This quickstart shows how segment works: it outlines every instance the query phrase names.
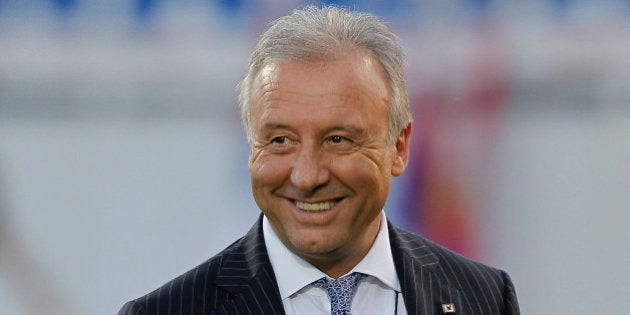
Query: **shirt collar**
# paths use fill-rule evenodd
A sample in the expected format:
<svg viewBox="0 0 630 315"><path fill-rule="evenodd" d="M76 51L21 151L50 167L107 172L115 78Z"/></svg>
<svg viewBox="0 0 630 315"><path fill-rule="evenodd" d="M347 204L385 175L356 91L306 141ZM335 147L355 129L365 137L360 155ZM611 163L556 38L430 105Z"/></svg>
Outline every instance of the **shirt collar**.
<svg viewBox="0 0 630 315"><path fill-rule="evenodd" d="M282 243L273 229L266 216L263 217L263 231L265 243L271 264L275 271L283 271L275 273L281 297L284 300L314 281L326 276L323 272L318 269L292 252ZM387 221L383 210L381 217L381 222L377 236L374 243L366 255L351 272L360 272L374 277L393 290L400 292L400 285L395 268L390 246Z"/></svg>

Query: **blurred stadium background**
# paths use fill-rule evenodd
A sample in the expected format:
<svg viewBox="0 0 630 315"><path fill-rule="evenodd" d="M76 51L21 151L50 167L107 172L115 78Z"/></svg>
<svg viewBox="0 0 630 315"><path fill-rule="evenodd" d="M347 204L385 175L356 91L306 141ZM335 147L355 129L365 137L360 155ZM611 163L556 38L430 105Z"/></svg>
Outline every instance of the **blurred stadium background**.
<svg viewBox="0 0 630 315"><path fill-rule="evenodd" d="M250 194L246 163L248 150L237 114L235 86L245 71L248 55L266 23L310 2L293 0L154 1L149 0L0 0L0 314L114 314L125 301L144 294L213 255L247 230L259 214ZM621 314L630 309L630 231L630 90L630 1L373 0L369 1L323 1L374 13L386 20L400 37L406 54L408 86L415 119L412 160L408 173L396 180L386 210L391 220L479 260L507 270L514 277L523 314Z"/></svg>

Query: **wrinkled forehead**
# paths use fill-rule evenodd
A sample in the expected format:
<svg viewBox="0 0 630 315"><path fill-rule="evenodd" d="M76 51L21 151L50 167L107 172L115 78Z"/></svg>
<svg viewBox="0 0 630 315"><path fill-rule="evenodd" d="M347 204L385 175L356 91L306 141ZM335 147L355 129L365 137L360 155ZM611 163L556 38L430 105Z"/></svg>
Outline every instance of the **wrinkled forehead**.
<svg viewBox="0 0 630 315"><path fill-rule="evenodd" d="M319 67L324 67L337 64L345 61L359 59L363 60L368 63L377 65L386 77L388 76L379 60L367 49L355 46L350 43L339 42L338 45L321 46L319 51L313 48L306 49L302 51L297 51L293 50L289 53L276 52L270 53L271 56L262 59L260 65L255 65L252 73L250 79L253 80L267 69L278 64L290 62L293 63L300 63L306 66Z"/></svg>
<svg viewBox="0 0 630 315"><path fill-rule="evenodd" d="M386 74L379 61L368 53L357 50L331 60L304 60L282 59L265 64L252 79L250 95L254 104L256 99L280 88L287 89L302 93L340 93L344 90L350 91L355 90L361 90L365 92L380 94L373 97L384 97L389 99L390 93Z"/></svg>
<svg viewBox="0 0 630 315"><path fill-rule="evenodd" d="M331 126L344 126L353 121L357 128L366 129L368 125L379 124L374 129L387 128L389 96L389 89L380 65L368 55L356 55L330 62L282 61L270 64L264 67L255 78L252 87L251 123L254 130L266 124L289 126L296 128L310 126L325 129Z"/></svg>

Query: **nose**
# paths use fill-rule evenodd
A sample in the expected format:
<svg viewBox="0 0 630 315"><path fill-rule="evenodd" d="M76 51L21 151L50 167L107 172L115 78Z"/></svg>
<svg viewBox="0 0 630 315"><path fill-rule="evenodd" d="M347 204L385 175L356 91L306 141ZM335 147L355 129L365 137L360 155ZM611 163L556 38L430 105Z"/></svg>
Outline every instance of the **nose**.
<svg viewBox="0 0 630 315"><path fill-rule="evenodd" d="M315 191L328 183L330 174L325 162L322 156L322 152L315 147L317 146L303 145L298 152L292 166L291 179L292 184L302 192L307 194Z"/></svg>

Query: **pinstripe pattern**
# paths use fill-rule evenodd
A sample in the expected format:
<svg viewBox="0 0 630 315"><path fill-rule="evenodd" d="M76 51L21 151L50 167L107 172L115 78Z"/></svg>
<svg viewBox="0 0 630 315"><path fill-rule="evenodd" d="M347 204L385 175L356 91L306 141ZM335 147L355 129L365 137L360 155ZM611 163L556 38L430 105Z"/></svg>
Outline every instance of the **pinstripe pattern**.
<svg viewBox="0 0 630 315"><path fill-rule="evenodd" d="M273 270L269 261L264 243L261 218L246 235L212 258L147 295L125 304L118 315L176 315L221 314L285 314ZM442 314L442 304L455 304L456 314L480 315L489 314L520 314L514 288L508 275L504 272L472 261L418 236L399 229L388 223L393 256L408 314Z"/></svg>
<svg viewBox="0 0 630 315"><path fill-rule="evenodd" d="M442 314L442 304L455 304L456 314L520 314L517 300L513 285L508 275L504 272L475 262L416 235L404 231L390 225L390 239L394 260L401 285L406 308L409 314Z"/></svg>
<svg viewBox="0 0 630 315"><path fill-rule="evenodd" d="M118 315L134 315L149 314L154 315L230 314L284 314L283 308L273 271L267 255L262 234L261 220L243 237L215 256L200 265L145 296L125 304Z"/></svg>

